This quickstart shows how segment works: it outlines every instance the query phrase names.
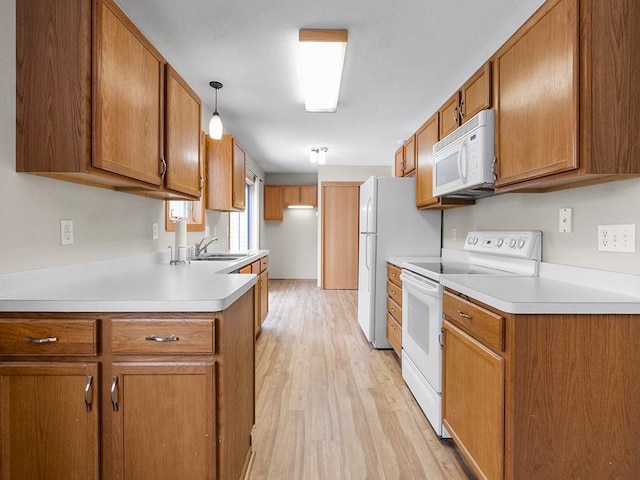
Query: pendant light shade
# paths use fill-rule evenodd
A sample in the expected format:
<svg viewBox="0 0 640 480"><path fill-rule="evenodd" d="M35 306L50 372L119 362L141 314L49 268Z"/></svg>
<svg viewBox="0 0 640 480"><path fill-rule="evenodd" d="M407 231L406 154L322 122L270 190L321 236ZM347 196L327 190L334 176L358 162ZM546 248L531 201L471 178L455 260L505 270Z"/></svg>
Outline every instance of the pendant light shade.
<svg viewBox="0 0 640 480"><path fill-rule="evenodd" d="M223 132L223 125L219 114L217 110L217 98L218 90L223 87L222 83L215 81L211 81L210 86L215 89L216 93L215 100L215 108L213 114L209 123L209 135L212 139L219 140L222 138Z"/></svg>

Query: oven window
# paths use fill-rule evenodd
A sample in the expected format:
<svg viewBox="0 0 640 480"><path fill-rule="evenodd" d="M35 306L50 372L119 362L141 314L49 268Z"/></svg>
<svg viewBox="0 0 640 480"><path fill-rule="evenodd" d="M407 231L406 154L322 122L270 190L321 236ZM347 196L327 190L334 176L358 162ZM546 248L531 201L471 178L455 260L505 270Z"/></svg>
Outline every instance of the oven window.
<svg viewBox="0 0 640 480"><path fill-rule="evenodd" d="M436 180L436 186L444 186L460 179L457 159L458 155L458 150L447 157L435 163L435 168L436 172L435 176Z"/></svg>
<svg viewBox="0 0 640 480"><path fill-rule="evenodd" d="M407 333L412 342L416 344L423 354L428 356L430 347L429 342L430 333L429 335L430 311L430 305L422 300L417 296L410 293L407 296L408 303L407 310L410 316L410 321L406 322Z"/></svg>

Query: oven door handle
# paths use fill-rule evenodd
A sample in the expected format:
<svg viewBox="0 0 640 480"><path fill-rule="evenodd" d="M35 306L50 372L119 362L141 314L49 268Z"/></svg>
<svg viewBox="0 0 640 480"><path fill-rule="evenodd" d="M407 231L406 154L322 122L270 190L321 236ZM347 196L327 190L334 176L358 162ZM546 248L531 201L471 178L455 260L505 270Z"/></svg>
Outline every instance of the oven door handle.
<svg viewBox="0 0 640 480"><path fill-rule="evenodd" d="M407 285L416 289L423 293L433 296L438 296L440 288L438 284L430 281L425 278L419 277L408 272L403 270L403 271L400 277L404 285L405 282Z"/></svg>

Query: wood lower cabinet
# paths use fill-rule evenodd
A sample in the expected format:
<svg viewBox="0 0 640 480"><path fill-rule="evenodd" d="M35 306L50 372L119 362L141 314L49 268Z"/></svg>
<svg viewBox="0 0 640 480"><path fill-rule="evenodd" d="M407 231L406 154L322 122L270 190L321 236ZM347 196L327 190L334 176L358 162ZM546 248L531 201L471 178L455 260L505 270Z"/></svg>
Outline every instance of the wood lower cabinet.
<svg viewBox="0 0 640 480"><path fill-rule="evenodd" d="M635 380L640 377L640 315L606 314L512 314L501 311L453 291L445 291L443 305L444 316L443 385L443 422L458 447L480 478L516 480L527 478L563 479L574 478L620 479L636 478L640 472L640 458L637 454L640 419L640 383Z"/></svg>
<svg viewBox="0 0 640 480"><path fill-rule="evenodd" d="M190 88L186 97L174 88L174 80L179 78L172 69L165 78L166 61L115 3L111 0L63 0L52 2L41 0L17 0L16 5L17 96L16 113L16 171L35 173L55 178L166 199L197 200L200 195L199 161L200 101ZM181 130L189 132L188 138L182 135ZM165 138L165 126L169 135Z"/></svg>
<svg viewBox="0 0 640 480"><path fill-rule="evenodd" d="M257 275L257 282L254 288L255 295L254 300L255 305L254 310L254 321L255 335L257 336L261 330L261 326L267 318L268 312L268 294L269 290L268 283L268 256L265 256L249 265L249 271L245 271L239 270L239 273L253 273Z"/></svg>
<svg viewBox="0 0 640 480"><path fill-rule="evenodd" d="M0 479L86 479L165 480L183 478L214 480L242 479L247 471L252 451L251 433L255 420L255 380L254 293L252 288L223 312L183 314L161 313L102 313L87 319L87 314L2 314L0 321Z"/></svg>
<svg viewBox="0 0 640 480"><path fill-rule="evenodd" d="M232 135L223 135L222 140L214 140L207 136L207 200L206 205L207 209L221 211L244 211L246 205L245 192L245 185L246 173L245 169L246 157L245 152Z"/></svg>
<svg viewBox="0 0 640 480"><path fill-rule="evenodd" d="M640 148L636 134L640 129L640 94L636 86L640 80L639 37L633 33L640 22L640 4L632 0L616 0L612 2L600 2L596 0L548 0L495 55L494 67L496 111L497 192L517 190L543 191L627 178L640 173Z"/></svg>
<svg viewBox="0 0 640 480"><path fill-rule="evenodd" d="M113 422L114 447L113 454L113 478L132 479L174 479L179 478L216 479L215 446L215 362L189 363L165 362L146 362L118 363L113 365L111 408L107 415Z"/></svg>
<svg viewBox="0 0 640 480"><path fill-rule="evenodd" d="M97 362L20 362L0 363L0 479L88 480L101 478L99 472L100 445L99 438L100 413L99 388L100 380Z"/></svg>
<svg viewBox="0 0 640 480"><path fill-rule="evenodd" d="M387 292L388 296L387 303L387 326L386 331L388 339L398 357L402 357L402 283L400 279L401 269L395 265L387 263Z"/></svg>

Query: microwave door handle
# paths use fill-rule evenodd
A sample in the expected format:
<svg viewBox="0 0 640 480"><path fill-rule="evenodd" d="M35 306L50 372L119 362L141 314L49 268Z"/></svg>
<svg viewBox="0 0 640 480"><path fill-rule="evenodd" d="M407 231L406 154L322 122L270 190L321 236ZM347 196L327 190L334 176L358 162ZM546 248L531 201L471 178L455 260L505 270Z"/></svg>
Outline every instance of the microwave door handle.
<svg viewBox="0 0 640 480"><path fill-rule="evenodd" d="M467 146L467 140L465 139L460 148L458 155L458 166L459 176L461 180L463 185L466 184L468 171Z"/></svg>

